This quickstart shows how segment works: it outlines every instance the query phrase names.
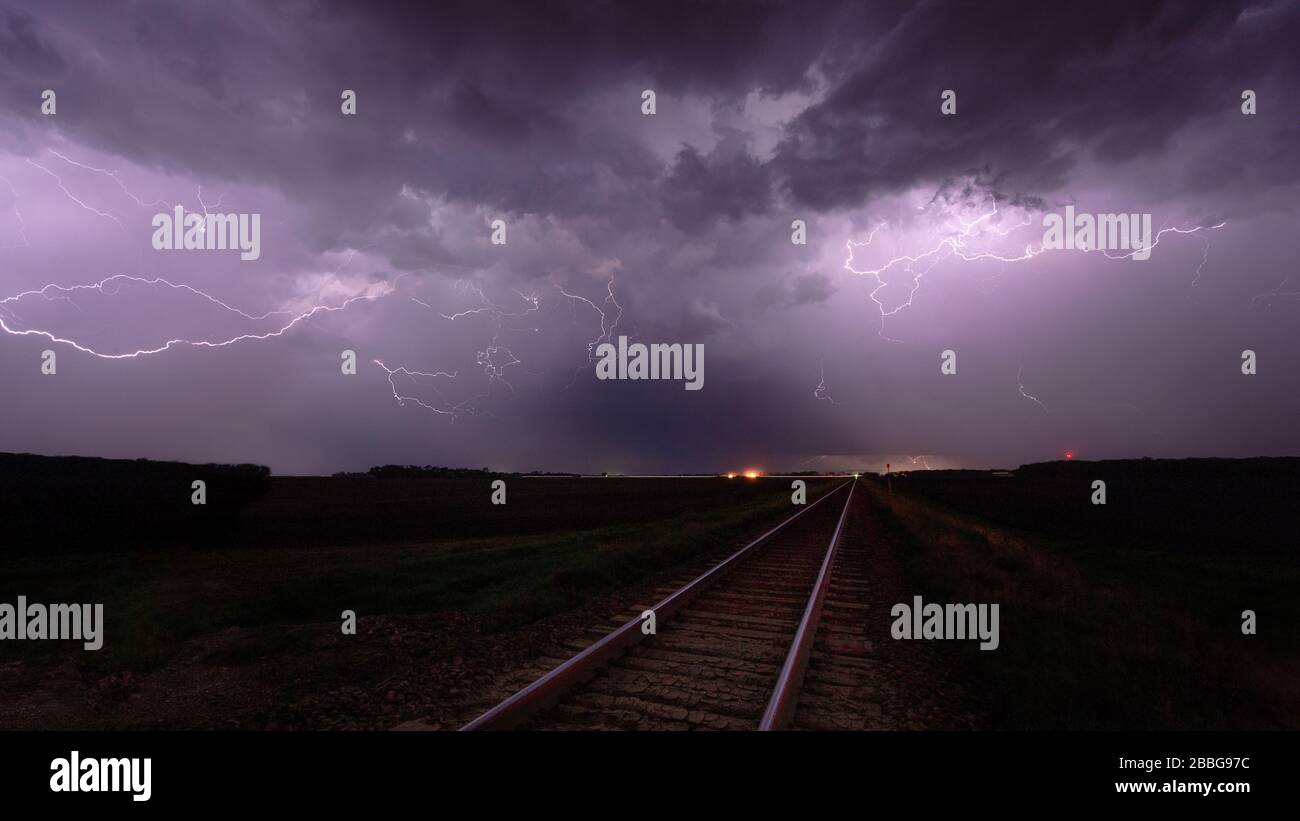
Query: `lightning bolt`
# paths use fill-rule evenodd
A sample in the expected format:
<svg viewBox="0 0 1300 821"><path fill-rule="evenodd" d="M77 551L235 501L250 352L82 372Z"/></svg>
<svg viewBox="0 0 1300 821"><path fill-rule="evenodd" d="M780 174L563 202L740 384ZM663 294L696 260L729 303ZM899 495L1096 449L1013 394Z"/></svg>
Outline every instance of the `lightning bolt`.
<svg viewBox="0 0 1300 821"><path fill-rule="evenodd" d="M39 336L98 358L108 360L134 359L162 353L178 346L213 348L225 347L247 341L257 341L278 338L296 326L318 314L342 311L355 302L380 300L394 292L395 284L383 283L346 299L336 305L318 304L301 311L276 310L254 315L234 307L206 292L184 284L178 284L162 278L149 279L130 275L115 275L88 285L63 286L51 284L38 289L26 291L0 300L0 305L10 317L10 322L26 325L12 307L25 298L38 297L48 300L64 300L76 305L68 295L82 291L94 291L111 297L121 293L122 282L187 292L246 320L257 322L275 316L290 317L273 330L262 332L245 332L217 340L180 338L170 339L159 345L126 352L107 353L45 328L16 328L0 317L0 330L14 336Z"/></svg>
<svg viewBox="0 0 1300 821"><path fill-rule="evenodd" d="M89 205L77 197L68 189L59 175L42 165L28 158L23 158L26 163L40 170L54 179L61 190L71 201L83 209L104 218L111 220L118 226L119 230L125 231L124 225L119 218L110 212L101 210Z"/></svg>
<svg viewBox="0 0 1300 821"><path fill-rule="evenodd" d="M73 159L54 149L47 149L48 153L73 166L87 171L105 176L112 180L125 196L129 198L139 206L148 209L163 206L170 210L181 204L159 199L146 201L129 189L121 177L120 172L114 169L101 168ZM209 214L209 207L203 199L202 186L197 186L196 198L200 207L200 211L191 211L187 208L185 213L202 213L206 219ZM224 194L219 194L217 201L210 207L219 208L223 204ZM200 231L205 230L206 220L205 225Z"/></svg>
<svg viewBox="0 0 1300 821"><path fill-rule="evenodd" d="M473 397L458 404L449 402L434 386L430 388L441 400L440 405L432 405L417 397L400 393L394 378L400 375L419 385L421 379L456 378L457 373L437 372L433 373L413 371L404 367L390 368L381 359L373 359L373 363L386 372L393 396L399 405L405 406L406 402L411 402L427 410L440 414L451 416L453 420L473 402L480 397ZM475 413L471 407L470 412Z"/></svg>
<svg viewBox="0 0 1300 821"><path fill-rule="evenodd" d="M1274 299L1289 299L1300 298L1300 291L1283 291L1292 278L1288 275L1272 290L1257 295L1253 297L1248 307L1253 308L1262 301L1265 301L1265 309L1269 307Z"/></svg>
<svg viewBox="0 0 1300 821"><path fill-rule="evenodd" d="M22 242L20 245L12 245L0 246L3 249L7 249L29 247L29 243L25 231L25 222L21 213L18 207L18 194L11 181L4 176L0 176L0 181L4 182L10 190L12 197L12 210L17 220L19 232Z"/></svg>
<svg viewBox="0 0 1300 821"><path fill-rule="evenodd" d="M613 289L614 278L611 274L606 284L606 296L599 306L592 300L580 295L567 292L561 285L555 283L556 289L574 305L579 301L589 306L600 316L600 335L586 344L588 357L586 365L575 368L567 389L575 384L580 373L594 364L595 356L594 351L600 344L612 341L613 334L623 316L624 310L615 297ZM617 313L611 321L608 314L617 309Z"/></svg>
<svg viewBox="0 0 1300 821"><path fill-rule="evenodd" d="M973 250L970 243L988 232L1002 238L1033 223L1028 219L1004 228L992 222L1001 215L996 200L992 200L992 207L972 220L962 220L958 215L956 227L950 219L944 225L951 233L939 238L930 249L917 254L896 256L875 267L856 267L855 263L861 249L871 246L877 234L888 223L882 222L876 225L865 240L859 242L849 238L846 243L847 256L843 268L856 275L875 278L877 284L868 295L876 307L880 320L878 336L892 342L902 341L885 336L884 330L887 318L911 307L924 278L939 262L951 258L966 262L993 261L1010 264L1025 262L1053 249L1043 249L1042 242L1026 244L1020 253L1007 255L987 250ZM1213 225L1187 228L1163 227L1153 236L1149 248L1114 254L1105 249L1095 248L1075 249L1086 253L1099 252L1108 259L1117 260L1130 258L1141 252L1155 250L1165 234L1186 235L1219 229L1228 224L1226 220ZM885 274L898 268L915 279L906 300L889 309L877 295L889 284ZM1206 246L1201 263L1197 268L1193 286L1198 283L1209 253L1209 241L1203 237Z"/></svg>
<svg viewBox="0 0 1300 821"><path fill-rule="evenodd" d="M542 333L536 325L519 327L519 321L539 314L542 308L542 295L536 292L528 293L516 289L512 292L519 302L519 308L508 307L490 298L483 288L470 279L460 279L453 286L459 291L476 299L477 305L449 313L437 310L427 302L411 295L408 300L435 313L444 320L455 322L471 317L485 317L491 324L492 336L476 355L476 364L488 381L488 391L459 402L451 402L428 381L438 377L455 378L457 374L421 372L404 367L391 367L378 359L373 362L387 373L394 399L403 406L406 402L451 417L453 422L463 414L474 416L492 416L491 412L481 409L481 404L491 399L493 386L500 384L513 395L518 393L506 373L511 369L539 376L543 371L530 371L520 367L525 363L501 338L508 333ZM594 361L594 348L602 342L609 340L623 315L623 309L614 294L612 277L606 282L606 298L599 303L578 294L570 293L557 283L551 283L559 293L573 304L581 302L591 307L600 318L600 334L587 344L588 366ZM438 400L433 404L403 393L397 386L396 378L404 378L417 385L432 389ZM580 367L575 370L575 377L584 367Z"/></svg>
<svg viewBox="0 0 1300 821"><path fill-rule="evenodd" d="M813 392L814 398L819 401L824 400L833 405L838 404L834 398L829 395L829 391L825 383L824 370L824 360L820 366L820 380Z"/></svg>
<svg viewBox="0 0 1300 821"><path fill-rule="evenodd" d="M174 203L160 199L146 201L131 190L126 184L117 170L94 166L72 158L54 149L47 149L48 153L69 165L111 179L122 193L141 208L150 209L161 206L171 210L178 206L182 207L184 216L201 213L205 218L202 224L196 227L201 234L206 231L206 217L210 214L208 205L203 198L202 186L197 187L196 197L200 210L196 211L186 208L182 203ZM90 206L71 192L61 178L51 170L27 158L27 163L43 171L55 179L59 187L68 198L80 207L98 215L113 219L119 226L123 227L121 220L111 212L103 211ZM223 203L225 194L219 194L216 202L210 207L219 208Z"/></svg>
<svg viewBox="0 0 1300 821"><path fill-rule="evenodd" d="M459 412L468 408L477 415L469 403L490 398L492 384L501 383L512 395L516 393L514 386L506 377L507 369L523 363L513 350L500 340L504 332L542 332L537 327L518 328L507 324L506 320L528 317L540 311L540 296L535 293L525 293L517 289L513 291L522 303L522 310L511 310L491 300L481 287L467 279L460 279L453 285L459 291L477 296L480 306L449 314L436 311L429 303L412 296L410 301L437 313L441 318L453 322L472 316L486 316L492 324L492 336L485 346L476 353L476 364L489 380L489 391L458 404L445 403L454 418ZM393 373L400 370L408 374L420 374L421 372L396 369L389 373L391 383Z"/></svg>
<svg viewBox="0 0 1300 821"><path fill-rule="evenodd" d="M205 291L160 277L152 278L122 274L104 278L97 283L68 286L52 284L0 299L0 330L15 336L39 336L102 359L112 360L138 358L162 353L178 346L223 347L247 341L276 339L317 314L341 311L358 301L377 300L393 294L403 273L390 283L369 288L334 305L319 301L300 310L281 309L255 314L236 307ZM128 286L139 286L186 293L248 322L260 322L277 317L282 319L272 330L240 333L217 339L174 338L157 345L124 352L104 351L48 328L32 327L22 320L17 310L23 300L38 298L48 301L62 301L81 309L73 297L79 292L94 292L108 296L117 296ZM373 361L385 370L395 398L401 403L412 402L433 411L455 415L470 410L465 405L482 397L472 397L464 403L453 403L444 399L441 406L435 406L416 397L404 395L397 387L397 379L404 378L417 383L442 377L455 378L456 374L442 371L431 373L400 367L391 369L380 360ZM51 149L48 153L70 166L109 178L124 195L142 209L175 208L177 204L160 199L147 200L130 189L117 170L88 164ZM91 206L72 192L59 174L34 160L26 159L27 163L53 178L66 197L80 208L114 221L121 229L124 224L114 213ZM516 358L498 344L492 343L479 353L480 363L494 376L498 376ZM195 195L200 212L206 217L212 208L221 208L225 195L218 195L216 202L209 204L200 185ZM348 266L361 248L351 250L334 272L336 277ZM22 230L22 218L17 209L17 194L9 180L5 179L15 197L15 212Z"/></svg>
<svg viewBox="0 0 1300 821"><path fill-rule="evenodd" d="M1051 409L1037 397L1027 392L1023 380L1023 364L1021 364L1017 372L1017 380L1019 388L1019 392L1021 396L1032 401L1038 405L1046 412L1051 413Z"/></svg>
<svg viewBox="0 0 1300 821"><path fill-rule="evenodd" d="M206 233L207 218L209 215L208 206L204 200L202 194L202 186L197 186L196 197L200 205L204 219L200 225L199 229L199 233ZM219 209L223 203L224 198L224 194L219 194L216 203L212 206ZM350 263L351 257L346 260Z"/></svg>
<svg viewBox="0 0 1300 821"><path fill-rule="evenodd" d="M878 337L891 342L902 342L885 334L886 319L912 306L926 276L939 262L950 258L964 262L993 261L1009 264L1021 263L1035 258L1052 249L1044 249L1041 241L1026 244L1021 252L1008 254L974 249L973 242L988 233L1003 238L1033 223L1027 218L1006 226L999 225L1001 214L996 197L990 197L984 211L969 221L956 214L943 221L947 234L938 238L932 247L919 253L896 256L875 267L866 267L857 262L861 250L871 246L879 231L888 224L882 221L872 228L865 241L856 241L850 238L846 241L847 256L843 268L853 274L875 279L875 286L868 294L879 316ZM1213 225L1186 227L1163 227L1152 237L1148 247L1117 254L1101 248L1079 248L1086 253L1099 252L1109 260L1129 259L1144 251L1153 251L1166 234L1189 235L1222 228L1227 224L1225 220ZM890 309L880 297L880 292L890 284L889 272L899 270L913 278L913 284L905 300ZM1052 412L1044 402L1024 389L1023 364L1016 374L1020 395L1038 405L1048 413ZM1198 285L1208 258L1210 243L1207 237L1201 236L1204 246L1202 258L1190 286ZM940 188L930 200L932 206L944 193Z"/></svg>
<svg viewBox="0 0 1300 821"><path fill-rule="evenodd" d="M1198 234L1202 231L1222 229L1227 223L1226 219L1217 224L1206 226L1195 226L1191 228L1165 227L1159 230L1153 238L1150 248L1145 250L1154 250L1158 245L1162 236L1167 233L1182 235ZM1100 251L1106 258L1114 260L1128 259L1138 253L1140 249L1136 249L1124 254L1113 255L1104 249ZM1201 270L1208 256L1208 239L1202 238L1206 245L1205 251L1202 262L1198 267L1193 285L1199 279ZM1080 250L1086 253L1097 251L1100 249L1085 248Z"/></svg>
<svg viewBox="0 0 1300 821"><path fill-rule="evenodd" d="M611 275L606 285L606 296L600 306L588 298L567 292L558 282L555 286L563 296L571 300L583 302L592 308L599 315L601 333L593 340L587 343L588 363L594 362L594 351L596 347L605 342L611 341L613 333L623 315L623 308L616 300L613 290L614 277ZM611 322L606 311L612 305L618 312Z"/></svg>
<svg viewBox="0 0 1300 821"><path fill-rule="evenodd" d="M161 205L172 209L175 205L162 200L146 202L129 190L122 180L118 171L92 166L70 158L56 150L47 149L49 153L72 166L108 177L113 180L120 190L142 208L151 208Z"/></svg>
<svg viewBox="0 0 1300 821"><path fill-rule="evenodd" d="M146 201L127 187L118 170L98 167L75 159L55 149L47 149L48 153L70 166L107 177L112 180L121 192L139 207L147 209L163 206L170 210L181 205L184 215L201 213L205 219L198 227L200 234L206 230L206 218L209 214L209 207L203 197L201 185L197 189L196 198L199 204L200 211L191 210L178 203L173 203L160 199ZM125 228L121 219L113 212L95 207L86 202L71 191L61 176L46 166L29 158L23 158L27 164L38 169L55 180L58 187L67 198L79 207L101 217L112 220L125 233ZM222 205L224 198L222 193L212 207L217 209ZM6 179L11 191L13 185ZM24 232L24 244L26 239Z"/></svg>
<svg viewBox="0 0 1300 821"><path fill-rule="evenodd" d="M1210 248L1210 244L1209 239L1205 237L1201 237L1204 244L1203 255L1201 262L1196 269L1195 276L1190 286L1194 288L1199 284L1204 266L1208 260L1208 256ZM1222 223L1215 227L1220 227L1224 224Z"/></svg>
<svg viewBox="0 0 1300 821"><path fill-rule="evenodd" d="M259 313L249 312L196 287L160 277L119 274L89 284L67 285L53 283L0 299L0 331L13 336L37 336L103 360L123 360L158 355L177 347L214 348L278 338L316 315L341 311L357 302L379 300L396 294L403 273L390 282L370 286L341 300L321 298L328 280L308 302ZM249 329L223 335L176 337L130 350L106 350L46 324L24 320L22 306L29 301L62 302L84 312L76 297L92 293L110 297L121 296L128 288L145 288L199 300L244 323L272 323L272 327ZM467 415L492 416L480 406L493 397L496 386L516 395L509 374L515 372L542 374L524 369L522 360L505 340L508 333L542 333L540 329L527 320L541 311L541 295L514 290L519 308L504 305L490 298L481 286L462 278L454 287L478 301L475 306L452 312L441 311L413 294L407 299L453 323L476 315L489 321L492 333L475 355L475 365L487 379L488 390L455 402L443 392L443 384L460 376L458 371L424 371L402 365L389 365L382 357L371 360L387 377L394 400L400 405L411 404L454 419ZM599 334L587 346L587 365L593 363L595 346L610 339L624 314L609 277L604 300L592 300L552 284L569 303L585 302L599 316ZM148 199L134 192L118 170L84 162L49 148L47 154L70 167L108 178L134 205L144 209L175 208L179 205L162 199ZM73 191L60 173L43 161L27 158L23 161L50 177L68 200L81 209L111 221L124 231L123 219L117 212L92 205ZM8 178L0 178L12 191L14 212L22 244L7 247L27 247L26 226L18 206L18 193ZM223 204L224 194L210 204L199 185L194 196L200 210L185 212L206 215ZM336 277L363 248L350 250L335 272Z"/></svg>
<svg viewBox="0 0 1300 821"><path fill-rule="evenodd" d="M887 318L911 306L925 276L934 266L947 257L954 256L964 261L994 260L1004 262L1020 262L1037 255L1030 246L1026 246L1024 252L1015 256L1005 256L987 251L973 253L967 249L967 244L981 225L999 215L999 210L995 202L991 210L970 221L965 221L949 236L941 237L931 249L918 254L894 257L879 267L859 269L853 266L858 249L869 247L875 239L877 233L888 224L882 221L873 228L866 240L857 242L850 238L846 244L848 254L843 267L854 275L874 277L877 285L868 296L876 306L880 317L879 336L890 341L901 341L884 336L884 329ZM914 282L905 302L890 310L877 295L889 284L885 277L886 272L901 266L904 272L913 276ZM1028 224L1027 221L1002 231L991 225L986 229L1000 236L1006 236L1010 231Z"/></svg>

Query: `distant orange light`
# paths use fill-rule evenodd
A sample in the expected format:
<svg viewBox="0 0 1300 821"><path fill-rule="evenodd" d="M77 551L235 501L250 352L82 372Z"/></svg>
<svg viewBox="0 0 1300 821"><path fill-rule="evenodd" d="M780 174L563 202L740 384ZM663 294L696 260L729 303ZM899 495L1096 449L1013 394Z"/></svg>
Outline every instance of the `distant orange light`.
<svg viewBox="0 0 1300 821"><path fill-rule="evenodd" d="M726 474L726 478L730 479L734 479L736 474L734 472L730 472Z"/></svg>
<svg viewBox="0 0 1300 821"><path fill-rule="evenodd" d="M749 470L744 473L746 478L753 479L757 478L761 475L759 471L755 470Z"/></svg>

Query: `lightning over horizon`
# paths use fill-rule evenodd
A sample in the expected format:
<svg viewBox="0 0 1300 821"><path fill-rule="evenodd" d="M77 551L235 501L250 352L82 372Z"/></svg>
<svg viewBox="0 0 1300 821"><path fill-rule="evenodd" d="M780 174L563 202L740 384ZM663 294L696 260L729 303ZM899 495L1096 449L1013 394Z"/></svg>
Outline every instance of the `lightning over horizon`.
<svg viewBox="0 0 1300 821"><path fill-rule="evenodd" d="M514 28L469 5L394 14L337 4L170 8L156 27L141 9L112 13L83 0L58 13L29 4L0 16L0 363L6 396L0 449L160 455L205 460L264 460L276 470L329 473L389 462L655 473L826 465L876 464L1001 468L1052 458L1086 440L1090 456L1287 454L1300 445L1287 419L1300 409L1300 378L1286 364L1296 341L1299 161L1289 101L1300 89L1300 72L1288 57L1300 10L1263 0L1232 0L1189 11L1155 0L1076 17L1029 5L1004 18L954 2L901 7L834 0L817 16L782 2L712 15L679 10L700 35L686 39L668 14L562 1L563 14L522 13ZM597 351L625 336L631 348L666 352L645 371L672 374L674 351L696 350L707 369L689 392L628 368L606 380Z"/></svg>
<svg viewBox="0 0 1300 821"><path fill-rule="evenodd" d="M61 732L1 752L0 783L58 804L57 793L117 793L108 803L247 804L277 791L340 811L342 799L432 799L444 768L428 740L542 731L725 733L873 734L886 750L858 768L894 794L1045 806L1126 792L1281 795L1273 731L1299 728L1295 534L1300 533L1300 230L1300 0L982 0L774 0L122 1L0 0L0 529L0 730ZM650 791L628 785L629 756L604 756L609 778L567 755L453 756L453 767L485 771L537 811L561 789L609 784L629 808L722 760L651 760ZM360 757L294 741L305 729L368 735ZM775 767L767 744L755 759L799 785L828 759L800 751ZM771 806L772 778L747 789Z"/></svg>

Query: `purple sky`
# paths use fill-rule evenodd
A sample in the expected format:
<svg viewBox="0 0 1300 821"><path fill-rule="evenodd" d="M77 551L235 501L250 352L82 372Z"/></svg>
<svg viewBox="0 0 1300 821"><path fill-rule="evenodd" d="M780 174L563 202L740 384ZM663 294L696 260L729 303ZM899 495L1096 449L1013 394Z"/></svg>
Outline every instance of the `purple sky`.
<svg viewBox="0 0 1300 821"><path fill-rule="evenodd" d="M267 463L278 472L328 472L392 462L561 470L645 472L901 465L1009 466L1060 457L1300 455L1300 270L1300 97L1300 4L1292 2L882 3L699 4L595 2L471 3L234 2L210 3L0 3L0 300L0 451ZM1040 249L1044 212L1149 213L1161 236L1148 261ZM587 345L622 333L642 342L704 343L706 385L596 380ZM261 214L261 259L241 262L237 252L153 250L151 219L178 204L188 211ZM358 352L358 374L340 374L342 350ZM341 90L357 91L357 115L340 113ZM957 115L940 114L942 90L957 91ZM507 245L490 244L492 220L507 221ZM1241 374L1242 350L1257 351L1258 374ZM943 350L957 352L957 375L939 373ZM1241 114L1242 90L1257 92L1258 114ZM793 219L807 222L807 245L790 243ZM43 350L57 352L57 375L40 373ZM42 90L57 92L56 114L41 114ZM641 114L642 90L656 91L656 114Z"/></svg>

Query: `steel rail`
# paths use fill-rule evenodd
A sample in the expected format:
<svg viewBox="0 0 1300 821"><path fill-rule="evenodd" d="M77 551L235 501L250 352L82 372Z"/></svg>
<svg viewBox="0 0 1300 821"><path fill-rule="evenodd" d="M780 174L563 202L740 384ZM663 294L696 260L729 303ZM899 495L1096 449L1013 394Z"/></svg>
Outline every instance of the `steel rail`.
<svg viewBox="0 0 1300 821"><path fill-rule="evenodd" d="M551 706L570 689L591 677L602 666L642 639L640 616L625 623L582 651L462 727L460 731L493 730L509 730L522 723L536 713ZM658 620L674 614L696 596L709 588L744 560L797 520L848 485L853 484L851 480L837 486L714 566L652 607Z"/></svg>
<svg viewBox="0 0 1300 821"><path fill-rule="evenodd" d="M797 705L799 692L811 653L825 600L828 592L840 540L856 486L854 482L821 566L818 577L808 601L801 621L759 726L760 731L780 730L787 726L793 716Z"/></svg>

